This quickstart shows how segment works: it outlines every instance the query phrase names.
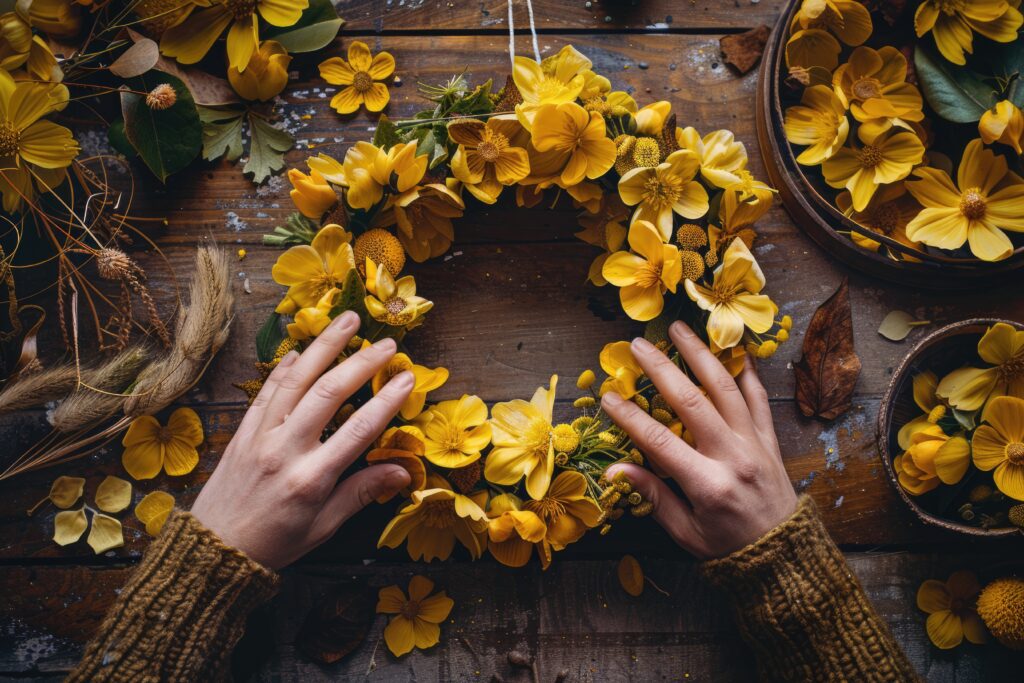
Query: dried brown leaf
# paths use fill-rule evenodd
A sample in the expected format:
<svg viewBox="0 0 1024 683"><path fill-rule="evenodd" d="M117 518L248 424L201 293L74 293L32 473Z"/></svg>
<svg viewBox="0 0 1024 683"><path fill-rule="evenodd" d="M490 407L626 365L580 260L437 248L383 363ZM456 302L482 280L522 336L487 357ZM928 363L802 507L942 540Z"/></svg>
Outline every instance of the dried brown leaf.
<svg viewBox="0 0 1024 683"><path fill-rule="evenodd" d="M861 362L854 349L853 328L848 286L848 281L845 277L836 292L818 308L811 320L803 342L803 358L795 365L796 385L796 399L803 414L829 420L834 419L849 409L856 382L861 370Z"/></svg>
<svg viewBox="0 0 1024 683"><path fill-rule="evenodd" d="M720 40L720 48L726 63L730 64L742 74L746 73L756 66L762 55L770 33L770 27L762 25L742 33L723 36Z"/></svg>
<svg viewBox="0 0 1024 683"><path fill-rule="evenodd" d="M159 48L156 42L148 38L142 37L117 58L109 67L110 72L122 78L133 78L139 76L153 68L159 59Z"/></svg>
<svg viewBox="0 0 1024 683"><path fill-rule="evenodd" d="M309 659L322 664L333 664L350 654L363 642L375 617L374 596L361 581L339 586L309 611L296 638L296 647Z"/></svg>

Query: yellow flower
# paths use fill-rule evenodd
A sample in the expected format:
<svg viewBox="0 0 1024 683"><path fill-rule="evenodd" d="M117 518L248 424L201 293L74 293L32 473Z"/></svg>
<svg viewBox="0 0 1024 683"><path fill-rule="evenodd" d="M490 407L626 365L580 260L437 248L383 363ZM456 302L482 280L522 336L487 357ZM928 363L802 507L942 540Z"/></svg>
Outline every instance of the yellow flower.
<svg viewBox="0 0 1024 683"><path fill-rule="evenodd" d="M987 641L987 633L984 625L976 611L976 601L981 588L976 576L971 571L957 571L952 574L946 582L931 579L922 583L918 590L916 600L918 608L929 615L926 621L926 631L931 642L940 649L951 649L959 645L965 637L970 643L981 644Z"/></svg>
<svg viewBox="0 0 1024 683"><path fill-rule="evenodd" d="M759 335L772 327L778 308L769 297L760 293L766 283L763 273L747 246L741 239L734 239L726 250L721 264L714 272L712 285L707 287L690 280L685 281L686 292L702 309L710 312L707 327L710 340L722 350L735 346L741 341L746 326Z"/></svg>
<svg viewBox="0 0 1024 683"><path fill-rule="evenodd" d="M416 574L410 581L408 592L408 599L398 586L393 585L380 589L376 609L377 614L394 614L384 630L384 639L392 654L399 657L411 651L414 647L423 650L434 646L439 642L440 634L439 624L447 619L454 605L454 601L446 595L444 591L431 595L435 583L425 577Z"/></svg>
<svg viewBox="0 0 1024 683"><path fill-rule="evenodd" d="M201 60L224 31L228 29L226 44L229 66L244 72L259 44L259 16L272 26L287 27L296 23L308 5L308 0L223 0L211 4L207 7L198 7L182 22L166 30L160 38L160 49L162 53L184 64L193 64Z"/></svg>
<svg viewBox="0 0 1024 683"><path fill-rule="evenodd" d="M981 139L974 139L966 146L958 171L956 186L945 171L925 167L915 170L914 174L919 180L907 182L907 188L925 208L906 226L909 239L944 249L957 249L968 243L973 254L984 261L1002 260L1012 254L1013 246L1003 230L1024 232L1024 184L1016 174L1009 173L1006 158L984 148Z"/></svg>
<svg viewBox="0 0 1024 683"><path fill-rule="evenodd" d="M973 53L973 33L976 32L994 41L1006 43L1016 40L1018 30L1024 22L1024 18L1016 7L1020 3L1003 0L962 0L954 2L947 0L924 0L917 9L914 19L916 34L920 38L930 31L939 50L948 61L961 66L966 64L964 52Z"/></svg>
<svg viewBox="0 0 1024 683"><path fill-rule="evenodd" d="M250 59L244 71L232 66L228 68L228 80L236 92L242 97L248 100L268 101L280 93L288 84L288 68L292 58L281 44L271 39L262 42Z"/></svg>
<svg viewBox="0 0 1024 683"><path fill-rule="evenodd" d="M911 444L903 455L898 457L894 463L901 484L908 491L916 496L936 488L941 483L954 484L960 481L970 465L971 453L970 445L962 435L948 436L937 424L930 424L912 431L909 438Z"/></svg>
<svg viewBox="0 0 1024 683"><path fill-rule="evenodd" d="M82 23L79 3L68 0L34 0L24 6L27 10L29 24L53 38L76 38L81 30Z"/></svg>
<svg viewBox="0 0 1024 683"><path fill-rule="evenodd" d="M664 129L665 123L671 113L671 103L667 101L659 101L646 105L635 113L636 131L639 134L660 137Z"/></svg>
<svg viewBox="0 0 1024 683"><path fill-rule="evenodd" d="M864 5L854 0L804 0L790 27L791 37L787 44L787 65L804 67L821 66L831 70L835 69L840 48L833 35L847 45L854 46L862 44L872 33L872 24L870 14Z"/></svg>
<svg viewBox="0 0 1024 683"><path fill-rule="evenodd" d="M901 427L897 436L898 445L905 451L911 447L911 438L916 432L936 424L940 419L946 415L946 406L936 394L938 379L934 372L928 370L914 376L912 382L914 403L923 411L922 415L911 420Z"/></svg>
<svg viewBox="0 0 1024 683"><path fill-rule="evenodd" d="M568 157L560 175L560 185L565 186L576 185L585 178L594 179L600 177L614 165L616 153L614 142L607 137L604 118L596 112L589 112L573 102L560 104L546 104L536 110L532 130L532 143L538 152L555 152Z"/></svg>
<svg viewBox="0 0 1024 683"><path fill-rule="evenodd" d="M428 478L427 489L412 492L410 502L400 510L383 531L378 543L378 547L396 548L408 539L407 549L412 560L429 562L434 559L447 560L453 550L456 539L468 549L473 560L479 558L486 547L488 522L486 514L480 506L486 501L487 491L476 492L469 497L453 491L448 483L441 477L431 474Z"/></svg>
<svg viewBox="0 0 1024 683"><path fill-rule="evenodd" d="M1016 105L1007 100L1002 100L983 114L979 122L979 134L982 140L987 144L998 142L1009 145L1014 148L1018 155L1024 154L1021 142L1024 135L1024 115Z"/></svg>
<svg viewBox="0 0 1024 683"><path fill-rule="evenodd" d="M378 441L377 446L366 454L366 463L371 464L397 464L410 474L410 483L405 490L406 496L412 491L424 490L426 484L427 474L423 459L425 449L424 434L417 428L408 424L398 427L392 427L385 431ZM384 503L391 499L395 494L379 497L376 502Z"/></svg>
<svg viewBox="0 0 1024 683"><path fill-rule="evenodd" d="M923 119L921 95L914 85L906 82L907 60L901 51L894 47L886 46L877 51L862 45L854 50L847 63L840 66L833 75L833 82L836 93L845 106L849 107L854 117L868 127L866 134L871 139L895 125L910 129L908 122L917 122Z"/></svg>
<svg viewBox="0 0 1024 683"><path fill-rule="evenodd" d="M637 394L637 382L645 374L633 355L628 341L618 341L605 345L599 355L599 361L602 369L608 376L601 385L599 392L602 396L610 390L628 400Z"/></svg>
<svg viewBox="0 0 1024 683"><path fill-rule="evenodd" d="M348 149L342 165L342 173L348 188L346 199L349 206L355 209L368 210L381 200L385 187L396 193L404 193L414 188L426 172L428 160L426 155L416 155L417 143L399 143L391 147L387 152L365 141L360 141Z"/></svg>
<svg viewBox="0 0 1024 683"><path fill-rule="evenodd" d="M836 205L845 214L860 225L880 234L885 235L909 247L920 250L922 245L909 239L906 234L906 226L921 210L920 204L908 193L903 181L879 187L866 208L862 211L853 210L851 193L844 191L836 197ZM882 246L880 242L856 232L850 232L850 239L859 246L875 252ZM907 256L903 256L909 260L917 260Z"/></svg>
<svg viewBox="0 0 1024 683"><path fill-rule="evenodd" d="M552 414L558 376L552 375L548 389L538 388L529 402L518 399L493 405L491 421L493 447L485 462L484 475L487 480L497 485L513 485L526 476L526 490L533 499L542 497L550 485L554 464L554 453L552 441Z"/></svg>
<svg viewBox="0 0 1024 683"><path fill-rule="evenodd" d="M846 107L830 86L816 85L806 89L801 98L801 104L786 109L784 120L784 132L789 143L808 146L796 157L799 164L812 166L820 164L834 155L842 148L849 134L849 122L846 116Z"/></svg>
<svg viewBox="0 0 1024 683"><path fill-rule="evenodd" d="M459 399L440 402L428 408L416 419L416 423L424 433L425 443L425 458L435 465L451 469L467 466L479 460L482 450L490 443L492 430L487 420L487 407L479 397L464 395Z"/></svg>
<svg viewBox="0 0 1024 683"><path fill-rule="evenodd" d="M319 335L331 322L330 312L335 305L337 299L341 292L339 288L331 287L320 299L314 307L306 307L299 310L294 314L294 322L287 324L287 332L292 339L303 341Z"/></svg>
<svg viewBox="0 0 1024 683"><path fill-rule="evenodd" d="M366 284L369 294L364 300L364 304L372 317L379 322L396 327L411 327L418 323L419 319L433 307L433 303L416 295L416 285L413 275L404 276L396 281L386 267L376 265L370 258L366 260Z"/></svg>
<svg viewBox="0 0 1024 683"><path fill-rule="evenodd" d="M787 68L791 70L800 69L808 70L822 68L828 73L835 69L838 64L839 55L842 49L835 37L827 31L822 29L800 29L791 32L791 37L787 40L785 53Z"/></svg>
<svg viewBox="0 0 1024 683"><path fill-rule="evenodd" d="M464 119L453 122L448 126L448 136L459 145L451 161L452 174L480 201L491 204L496 201L503 187L515 184L527 176L530 170L526 148L512 145L514 140L526 134L515 116L491 116L485 123L477 119Z"/></svg>
<svg viewBox="0 0 1024 683"><path fill-rule="evenodd" d="M279 256L271 272L275 282L289 287L286 297L298 308L313 308L331 288L343 286L349 271L355 267L350 233L335 224L329 224L320 230L309 245L293 246Z"/></svg>
<svg viewBox="0 0 1024 683"><path fill-rule="evenodd" d="M166 426L161 425L155 417L146 415L134 419L122 439L123 446L122 463L129 475L136 479L152 479L163 469L169 476L181 476L189 473L197 466L199 458L197 448L203 441L204 437L201 421L194 410L182 407L175 410L170 416Z"/></svg>
<svg viewBox="0 0 1024 683"><path fill-rule="evenodd" d="M560 104L574 102L583 90L586 80L586 73L592 68L592 62L570 45L566 45L556 55L539 63L526 57L517 56L514 61L513 78L515 85L523 99L523 104L516 109L530 109L531 105L552 104Z"/></svg>
<svg viewBox="0 0 1024 683"><path fill-rule="evenodd" d="M588 244L601 248L603 252L592 262L588 272L588 279L597 286L607 285L602 273L603 265L612 253L621 249L625 241L627 232L623 222L631 213L617 194L602 192L597 211L593 213L582 212L578 221L583 230L574 235Z"/></svg>
<svg viewBox="0 0 1024 683"><path fill-rule="evenodd" d="M550 489L541 497L523 503L524 510L535 513L545 525L547 531L542 541L536 546L544 570L550 565L553 551L560 551L581 538L589 528L597 526L602 516L601 509L593 499L587 495L587 480L580 472L568 470L562 472L551 482Z"/></svg>
<svg viewBox="0 0 1024 683"><path fill-rule="evenodd" d="M977 612L990 632L1000 643L1013 650L1024 650L1024 579L1010 576L997 579L989 583L981 592L977 601ZM1010 517L1014 517L1011 510Z"/></svg>
<svg viewBox="0 0 1024 683"><path fill-rule="evenodd" d="M1008 395L1024 398L1024 333L1005 323L997 323L987 330L978 343L978 353L982 360L995 366L983 369L968 367L954 370L938 384L937 395L948 400L950 404L960 410L967 411L977 410L991 397Z"/></svg>
<svg viewBox="0 0 1024 683"><path fill-rule="evenodd" d="M664 305L663 295L667 291L675 292L682 276L682 267L678 248L671 244L663 244L661 235L651 223L641 219L633 222L629 229L628 240L632 252L620 251L613 254L605 261L602 271L604 278L611 284L620 288L620 300L624 310L633 320L644 321L652 320L662 312Z"/></svg>
<svg viewBox="0 0 1024 683"><path fill-rule="evenodd" d="M708 193L695 177L700 168L700 161L696 154L689 150L677 150L671 154L660 164L654 167L632 169L620 178L618 185L619 194L625 204L636 207L632 221L648 221L658 228L662 241L670 240L672 234L674 213L691 220L702 218L709 209Z"/></svg>
<svg viewBox="0 0 1024 683"><path fill-rule="evenodd" d="M741 177L740 172L745 170L748 160L747 153L743 143L735 140L733 133L727 130L718 130L701 137L693 127L676 128L675 138L681 149L690 150L695 154L700 164L701 176L710 183L720 188L727 188L738 184L742 185L750 174Z"/></svg>
<svg viewBox="0 0 1024 683"><path fill-rule="evenodd" d="M722 194L719 211L723 234L719 236L719 241L726 241L730 238L738 236L744 229L748 229L771 208L774 198L774 191L765 187L755 186L751 189L752 195L744 196L745 190L736 188L727 188Z"/></svg>
<svg viewBox="0 0 1024 683"><path fill-rule="evenodd" d="M999 396L989 401L982 413L982 425L975 430L972 441L974 465L984 471L994 470L993 478L997 488L1006 495L1017 500L1024 500L1024 399L1012 396Z"/></svg>
<svg viewBox="0 0 1024 683"><path fill-rule="evenodd" d="M440 256L449 248L454 238L452 219L461 217L465 206L461 197L444 184L434 183L414 188L396 198L394 205L394 216L398 226L398 237L409 256L416 262L422 262L429 258Z"/></svg>
<svg viewBox="0 0 1024 683"><path fill-rule="evenodd" d="M44 192L59 185L67 175L65 170L80 150L69 129L41 118L62 108L67 101L66 88L26 81L16 82L6 71L0 70L0 191L3 195L4 211L13 212L19 209L24 198L32 199L37 191Z"/></svg>
<svg viewBox="0 0 1024 683"><path fill-rule="evenodd" d="M411 371L414 376L414 386L409 396L400 408L399 413L404 420L411 420L419 415L423 409L427 393L440 387L446 382L449 376L449 371L445 368L439 367L432 370L424 366L414 364L406 353L396 353L391 359L371 380L371 388L375 396L393 377L405 371ZM370 342L364 339L362 348L370 347Z"/></svg>
<svg viewBox="0 0 1024 683"><path fill-rule="evenodd" d="M861 211L865 210L880 185L894 183L907 177L915 165L921 162L924 156L925 148L916 134L908 132L898 132L891 134L885 134L870 140L862 140L863 146L844 147L822 163L822 171L826 181L832 188L844 188L850 192L854 210Z"/></svg>
<svg viewBox="0 0 1024 683"><path fill-rule="evenodd" d="M312 171L316 171L329 183L341 186L347 186L347 181L345 177L343 164L332 157L323 153L319 153L318 155L306 158L306 163Z"/></svg>
<svg viewBox="0 0 1024 683"><path fill-rule="evenodd" d="M344 86L331 100L331 107L341 114L349 114L354 112L364 103L368 111L379 112L388 104L390 96L387 86L382 82L391 76L395 69L395 60L390 53L383 51L373 57L366 43L354 41L349 45L347 62L339 57L332 57L320 63L319 68L321 77L330 84Z"/></svg>
<svg viewBox="0 0 1024 683"><path fill-rule="evenodd" d="M488 548L494 558L503 565L511 567L523 567L528 561L534 545L542 542L547 532L546 525L535 512L522 509L522 501L511 493L504 493L492 498L488 507L489 520L488 533L489 541Z"/></svg>
<svg viewBox="0 0 1024 683"><path fill-rule="evenodd" d="M30 24L16 12L7 12L0 15L0 69L10 72L24 65L29 59L29 53L33 43L33 33Z"/></svg>
<svg viewBox="0 0 1024 683"><path fill-rule="evenodd" d="M297 209L305 216L319 220L323 215L327 211L337 203L338 197L334 190L317 170L311 170L309 176L297 169L293 168L288 170L288 178L294 188L290 192L290 196Z"/></svg>

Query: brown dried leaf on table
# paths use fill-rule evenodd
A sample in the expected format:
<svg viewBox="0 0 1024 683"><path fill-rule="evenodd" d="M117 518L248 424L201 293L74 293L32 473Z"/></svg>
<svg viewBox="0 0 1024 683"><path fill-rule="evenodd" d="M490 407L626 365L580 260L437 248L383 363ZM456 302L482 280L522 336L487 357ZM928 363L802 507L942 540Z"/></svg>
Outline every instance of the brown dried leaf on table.
<svg viewBox="0 0 1024 683"><path fill-rule="evenodd" d="M295 645L307 658L322 664L332 664L342 659L358 648L365 638L375 617L374 596L361 581L338 586L309 611L297 636Z"/></svg>
<svg viewBox="0 0 1024 683"><path fill-rule="evenodd" d="M796 400L803 414L829 420L835 419L850 408L855 385L861 370L861 363L854 349L852 318L849 296L848 281L845 277L837 291L819 307L812 318L804 338L802 359L795 365L796 385Z"/></svg>
<svg viewBox="0 0 1024 683"><path fill-rule="evenodd" d="M723 36L720 40L720 48L726 63L730 64L742 74L746 73L756 66L762 55L770 33L770 27L762 25L742 33Z"/></svg>
<svg viewBox="0 0 1024 683"><path fill-rule="evenodd" d="M644 575L641 567L635 557L627 554L622 557L618 566L618 576L620 583L625 591L631 596L636 597L642 594L644 587Z"/></svg>

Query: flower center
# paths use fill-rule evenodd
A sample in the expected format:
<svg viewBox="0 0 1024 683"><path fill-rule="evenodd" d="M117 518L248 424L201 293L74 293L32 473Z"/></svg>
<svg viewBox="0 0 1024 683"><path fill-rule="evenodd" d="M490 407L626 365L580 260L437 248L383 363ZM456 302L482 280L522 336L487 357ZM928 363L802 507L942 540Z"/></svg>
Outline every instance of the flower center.
<svg viewBox="0 0 1024 683"><path fill-rule="evenodd" d="M873 168L883 161L881 151L878 147L871 145L866 145L858 151L857 155L858 161L863 169L869 169Z"/></svg>
<svg viewBox="0 0 1024 683"><path fill-rule="evenodd" d="M662 265L647 261L636 273L636 285L645 288L650 288L656 286L660 283L662 274Z"/></svg>
<svg viewBox="0 0 1024 683"><path fill-rule="evenodd" d="M1020 377L1024 377L1024 354L1015 356L997 366L997 371L999 378L1002 382L1008 383Z"/></svg>
<svg viewBox="0 0 1024 683"><path fill-rule="evenodd" d="M1005 448L1005 453L1009 462L1016 465L1024 465L1024 443L1018 442L1011 442Z"/></svg>
<svg viewBox="0 0 1024 683"><path fill-rule="evenodd" d="M548 497L538 500L532 500L528 501L523 504L524 509L533 512L537 515L549 526L560 518L566 512L565 507L559 500Z"/></svg>
<svg viewBox="0 0 1024 683"><path fill-rule="evenodd" d="M933 4L939 9L939 11L949 16L953 16L962 12L965 5L965 0L933 0Z"/></svg>
<svg viewBox="0 0 1024 683"><path fill-rule="evenodd" d="M850 90L856 99L864 100L881 97L881 87L879 81L873 78L861 78L854 82Z"/></svg>
<svg viewBox="0 0 1024 683"><path fill-rule="evenodd" d="M454 507L454 500L437 500L425 502L423 509L423 523L427 526L433 528L442 529L451 527L456 519Z"/></svg>
<svg viewBox="0 0 1024 683"><path fill-rule="evenodd" d="M161 426L157 432L155 437L158 442L162 444L168 444L173 440L174 436L173 432L169 428L165 426Z"/></svg>
<svg viewBox="0 0 1024 683"><path fill-rule="evenodd" d="M970 188L962 193L960 205L960 211L962 215L971 220L978 220L984 217L986 212L986 204L985 199L979 188Z"/></svg>
<svg viewBox="0 0 1024 683"><path fill-rule="evenodd" d="M531 455L535 457L546 457L549 450L552 436L551 431L551 427L545 420L537 419L532 421L526 432L524 440Z"/></svg>
<svg viewBox="0 0 1024 683"><path fill-rule="evenodd" d="M249 19L255 9L256 4L256 0L225 0L225 5L236 21L241 21Z"/></svg>
<svg viewBox="0 0 1024 683"><path fill-rule="evenodd" d="M555 77L544 76L537 85L536 93L541 101L556 97L565 89L565 83Z"/></svg>
<svg viewBox="0 0 1024 683"><path fill-rule="evenodd" d="M400 614L406 618L411 620L418 615L420 601L410 600L403 605Z"/></svg>
<svg viewBox="0 0 1024 683"><path fill-rule="evenodd" d="M872 214L871 219L871 226L885 234L891 234L899 226L900 212L893 204L887 203L876 208Z"/></svg>
<svg viewBox="0 0 1024 683"><path fill-rule="evenodd" d="M444 450L452 454L461 454L463 441L465 434L463 430L456 424L449 424L442 442Z"/></svg>
<svg viewBox="0 0 1024 683"><path fill-rule="evenodd" d="M716 305L723 306L729 305L735 298L738 291L738 287L727 287L716 283L712 288L712 292L714 296L714 301Z"/></svg>
<svg viewBox="0 0 1024 683"><path fill-rule="evenodd" d="M645 190L644 197L647 203L658 209L675 204L681 194L680 185L677 178L670 174L661 175L661 173L656 173L645 182Z"/></svg>
<svg viewBox="0 0 1024 683"><path fill-rule="evenodd" d="M386 367L384 371L386 376L386 380L389 380L401 373L405 371L413 371L413 365L411 361L406 359L406 358L394 357Z"/></svg>
<svg viewBox="0 0 1024 683"><path fill-rule="evenodd" d="M501 153L508 145L508 139L503 134L485 130L483 138L477 148L478 154L483 158L485 162L492 163L496 162L499 158Z"/></svg>
<svg viewBox="0 0 1024 683"><path fill-rule="evenodd" d="M384 307L387 312L388 323L395 326L402 325L408 322L409 315L406 311L408 305L404 299L395 295L384 302Z"/></svg>
<svg viewBox="0 0 1024 683"><path fill-rule="evenodd" d="M364 93L370 90L373 84L373 78L365 71L357 71L353 77L353 86L357 92Z"/></svg>
<svg viewBox="0 0 1024 683"><path fill-rule="evenodd" d="M0 122L0 158L12 157L18 154L20 138L20 131L16 129L11 121Z"/></svg>

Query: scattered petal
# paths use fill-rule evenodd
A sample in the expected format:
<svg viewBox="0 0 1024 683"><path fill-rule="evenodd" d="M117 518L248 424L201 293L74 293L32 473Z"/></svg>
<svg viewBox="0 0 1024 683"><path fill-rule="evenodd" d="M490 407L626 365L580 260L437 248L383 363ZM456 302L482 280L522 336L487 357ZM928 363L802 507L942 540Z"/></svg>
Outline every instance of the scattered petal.
<svg viewBox="0 0 1024 683"><path fill-rule="evenodd" d="M639 563L634 556L626 554L622 558L618 566L618 576L620 583L625 591L632 596L636 597L642 594L644 587L644 575Z"/></svg>
<svg viewBox="0 0 1024 683"><path fill-rule="evenodd" d="M114 518L100 513L94 513L91 527L87 542L97 555L104 553L109 550L123 546L124 542L121 522Z"/></svg>
<svg viewBox="0 0 1024 683"><path fill-rule="evenodd" d="M153 537L158 535L174 507L175 501L174 496L162 491L153 491L145 496L136 506L134 512L136 518L145 525L146 532Z"/></svg>
<svg viewBox="0 0 1024 683"><path fill-rule="evenodd" d="M86 479L79 477L60 476L53 483L48 497L55 506L62 509L66 509L70 507L82 497Z"/></svg>
<svg viewBox="0 0 1024 683"><path fill-rule="evenodd" d="M97 507L104 512L115 513L122 511L130 505L132 496L132 487L130 482L114 476L107 476L97 488L95 500Z"/></svg>
<svg viewBox="0 0 1024 683"><path fill-rule="evenodd" d="M57 513L54 519L54 532L53 539L58 545L65 546L75 542L80 539L85 530L88 525L84 508L73 511L65 511Z"/></svg>
<svg viewBox="0 0 1024 683"><path fill-rule="evenodd" d="M893 310L884 318L878 330L880 335L892 341L901 341L906 338L912 329L919 326L925 325L930 323L930 321L917 321L909 314L903 311L897 310Z"/></svg>

